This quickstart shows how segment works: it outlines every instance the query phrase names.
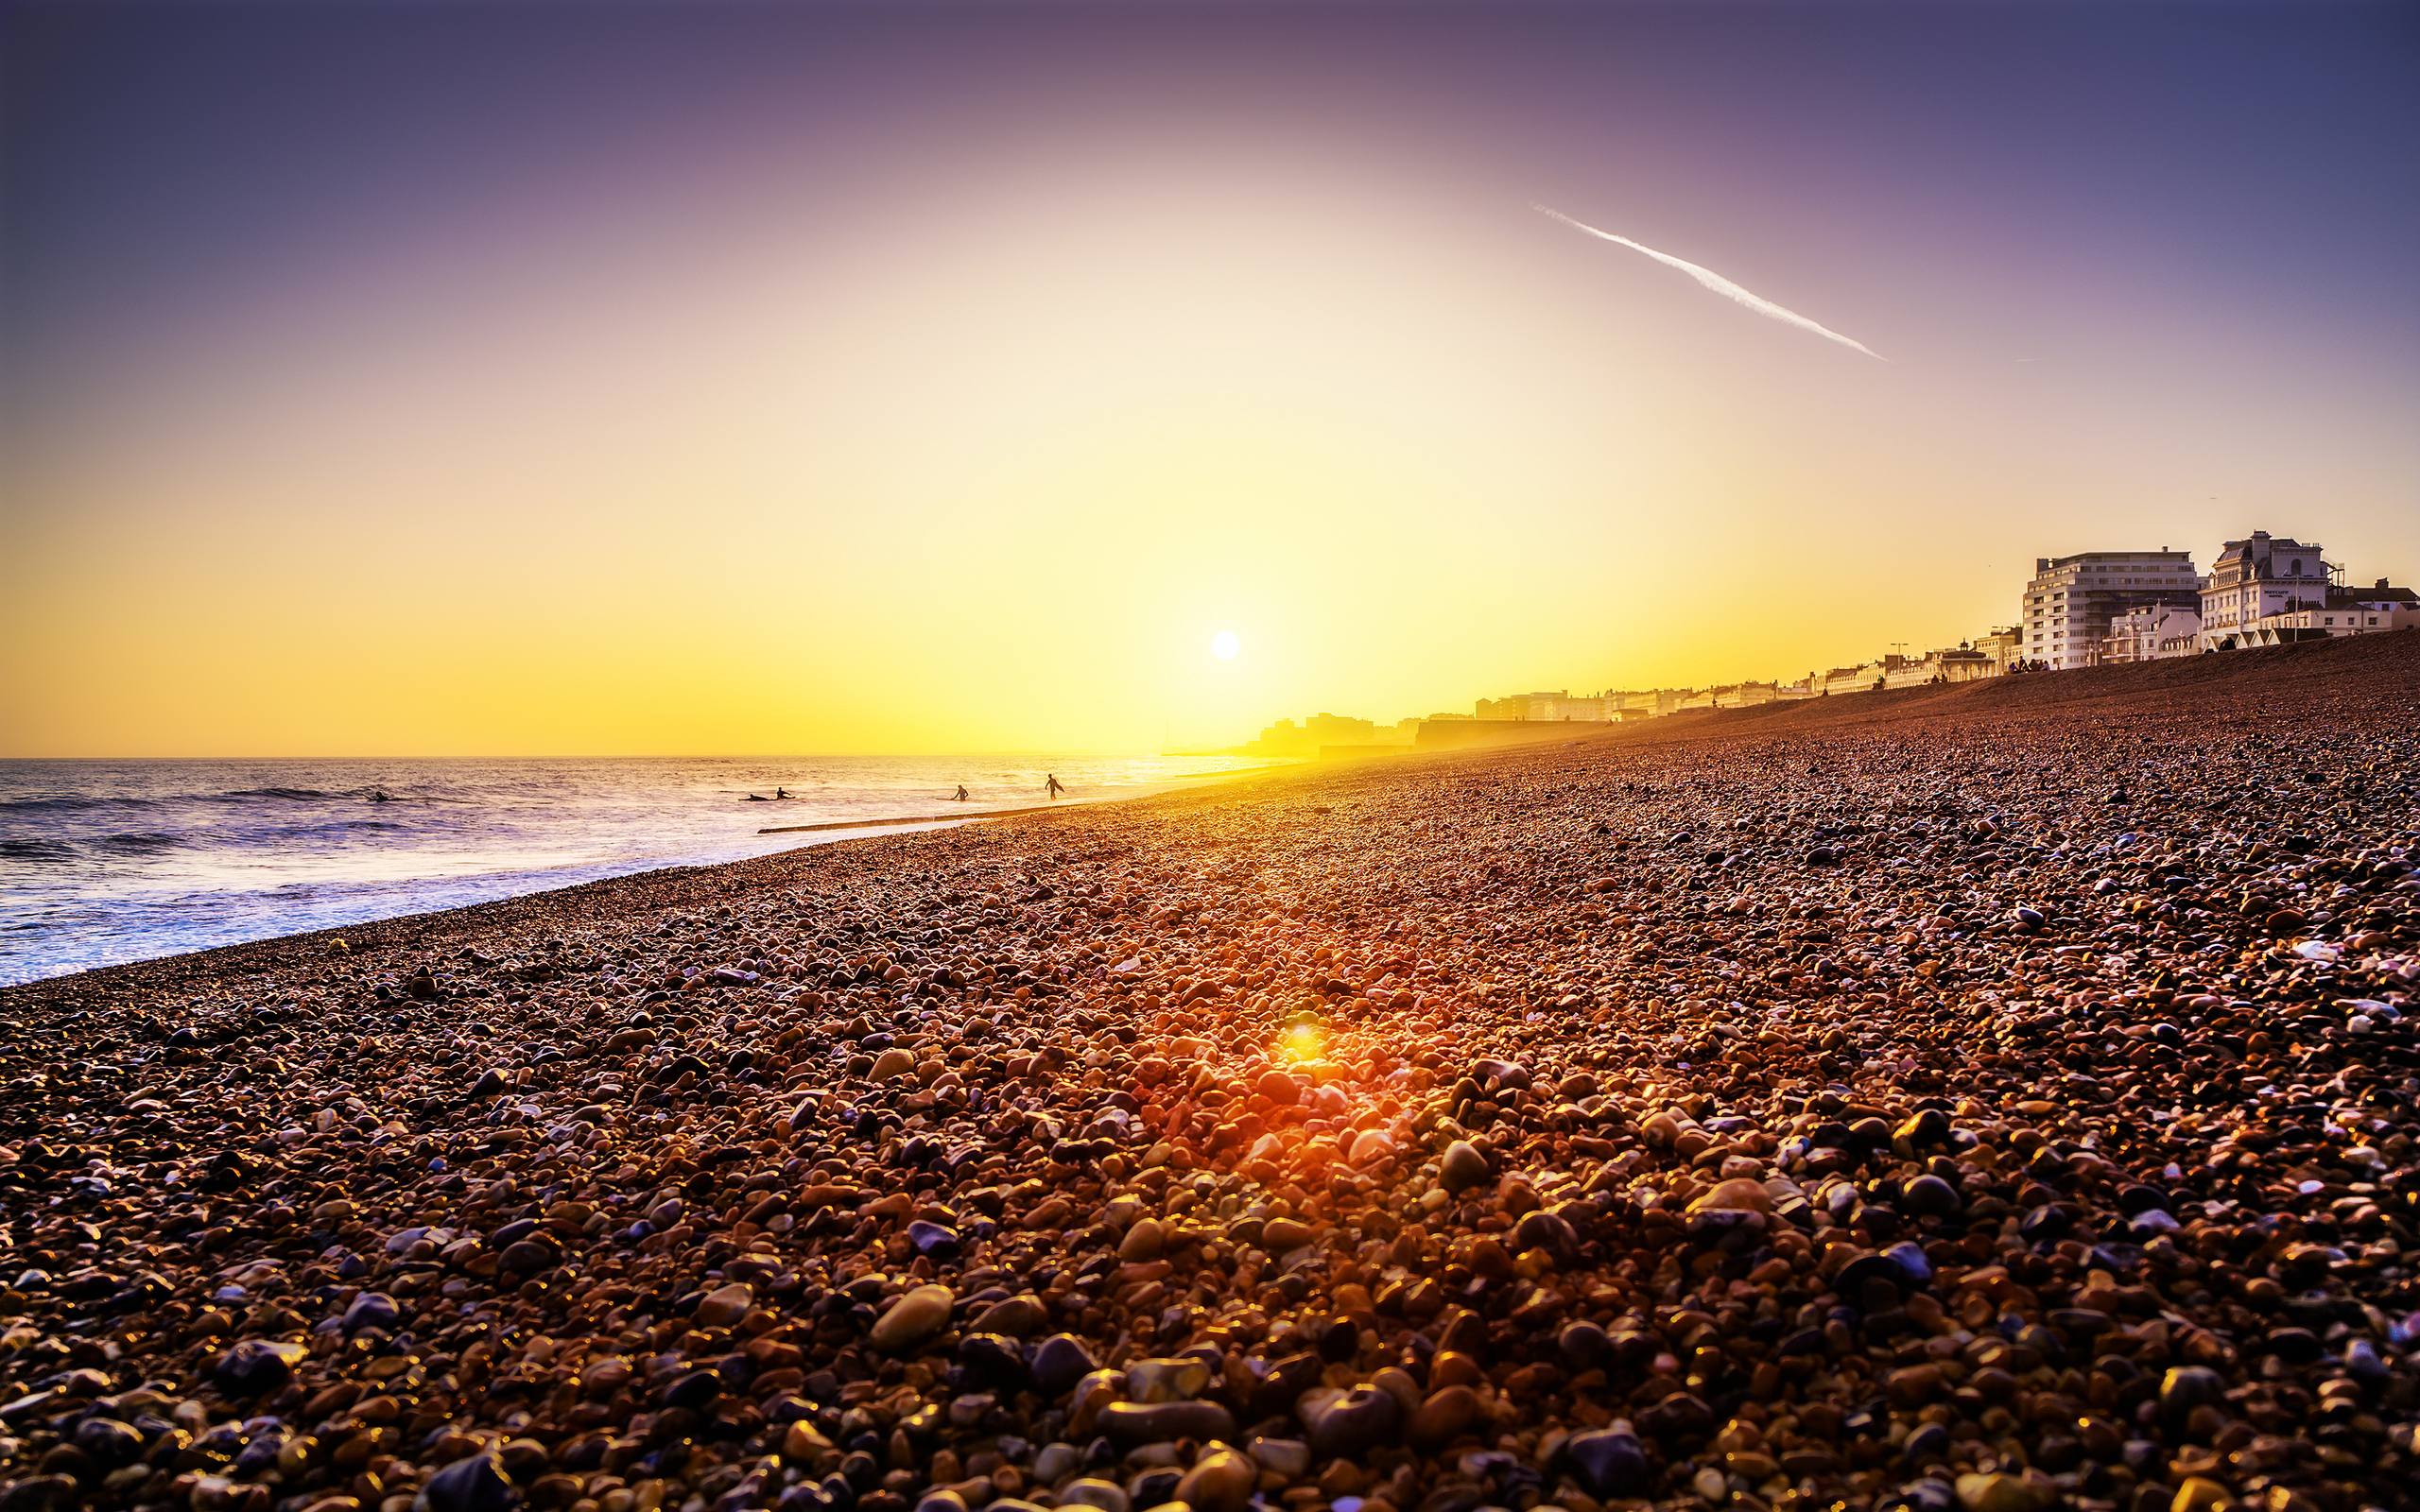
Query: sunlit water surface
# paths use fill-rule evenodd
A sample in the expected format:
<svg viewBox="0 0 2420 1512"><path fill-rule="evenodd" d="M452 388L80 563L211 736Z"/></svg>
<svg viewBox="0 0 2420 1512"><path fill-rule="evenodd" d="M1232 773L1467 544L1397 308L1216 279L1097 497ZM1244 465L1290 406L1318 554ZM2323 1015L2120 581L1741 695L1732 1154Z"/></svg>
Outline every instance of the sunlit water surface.
<svg viewBox="0 0 2420 1512"><path fill-rule="evenodd" d="M1073 802L1137 794L1260 764L1228 757L969 757L517 761L0 762L0 984L505 897L657 868L734 860L862 832L759 834L760 828L1014 808L1043 801L1046 773L1056 773ZM750 801L780 787L793 795L786 802ZM971 799L950 800L962 782Z"/></svg>

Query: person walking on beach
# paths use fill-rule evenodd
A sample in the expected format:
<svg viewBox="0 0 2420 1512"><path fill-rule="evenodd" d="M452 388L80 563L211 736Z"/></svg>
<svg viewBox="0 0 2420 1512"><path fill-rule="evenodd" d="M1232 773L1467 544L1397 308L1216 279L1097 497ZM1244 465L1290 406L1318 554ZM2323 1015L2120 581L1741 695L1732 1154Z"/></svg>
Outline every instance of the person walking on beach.
<svg viewBox="0 0 2420 1512"><path fill-rule="evenodd" d="M1046 793L1049 799L1053 800L1065 790L1054 774L1046 774Z"/></svg>

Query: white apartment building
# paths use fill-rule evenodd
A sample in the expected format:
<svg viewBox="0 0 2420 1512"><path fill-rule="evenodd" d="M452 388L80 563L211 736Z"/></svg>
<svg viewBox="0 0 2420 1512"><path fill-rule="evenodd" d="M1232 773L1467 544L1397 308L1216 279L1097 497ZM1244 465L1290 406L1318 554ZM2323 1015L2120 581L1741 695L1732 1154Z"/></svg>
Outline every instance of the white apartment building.
<svg viewBox="0 0 2420 1512"><path fill-rule="evenodd" d="M2182 654L2188 655L2197 650L2201 620L2196 609L2180 604L2139 605L2116 616L2104 644L2102 660L2107 662L2145 662Z"/></svg>
<svg viewBox="0 0 2420 1512"><path fill-rule="evenodd" d="M2137 604L2193 601L2201 584L2188 552L2155 551L2091 552L2053 558L2037 558L2036 572L2022 599L2020 659L2057 670L2096 664L2114 619Z"/></svg>
<svg viewBox="0 0 2420 1512"><path fill-rule="evenodd" d="M2319 545L2255 531L2248 539L2227 541L2200 596L2201 642L2204 647L2224 649L2236 645L2244 632L2273 615L2324 607L2328 601L2329 573Z"/></svg>

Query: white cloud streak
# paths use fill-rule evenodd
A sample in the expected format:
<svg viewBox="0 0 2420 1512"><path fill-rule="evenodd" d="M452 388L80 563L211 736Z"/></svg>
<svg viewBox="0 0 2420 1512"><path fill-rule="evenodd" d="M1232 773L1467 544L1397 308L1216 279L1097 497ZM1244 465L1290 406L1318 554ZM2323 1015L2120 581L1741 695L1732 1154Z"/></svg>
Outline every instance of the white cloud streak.
<svg viewBox="0 0 2420 1512"><path fill-rule="evenodd" d="M1631 249L1690 275L1699 284L1759 314L1822 336L1880 361L1887 361L1863 344L1756 294L1705 267L1579 220L1543 204L1533 204L1532 208L1553 219L1593 236Z"/></svg>

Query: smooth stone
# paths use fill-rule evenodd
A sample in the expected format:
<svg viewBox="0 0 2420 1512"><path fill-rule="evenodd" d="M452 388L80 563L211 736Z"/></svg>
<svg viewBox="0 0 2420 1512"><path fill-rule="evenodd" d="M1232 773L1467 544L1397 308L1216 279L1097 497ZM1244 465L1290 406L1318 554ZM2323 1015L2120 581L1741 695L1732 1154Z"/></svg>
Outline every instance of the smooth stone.
<svg viewBox="0 0 2420 1512"><path fill-rule="evenodd" d="M1949 1143L1951 1126L1948 1117L1938 1109L1927 1108L1917 1111L1901 1124L1893 1132L1894 1141L1903 1142L1915 1148L1921 1149Z"/></svg>
<svg viewBox="0 0 2420 1512"><path fill-rule="evenodd" d="M1127 1394L1131 1400L1147 1404L1197 1398L1213 1378L1209 1364L1197 1356L1145 1359L1127 1366L1125 1373Z"/></svg>
<svg viewBox="0 0 2420 1512"><path fill-rule="evenodd" d="M1270 1220L1263 1227L1261 1245L1273 1254L1285 1254L1310 1243L1314 1232L1307 1225L1292 1219L1279 1218Z"/></svg>
<svg viewBox="0 0 2420 1512"><path fill-rule="evenodd" d="M1541 1210L1525 1214L1514 1227L1512 1236L1515 1246L1521 1250L1543 1249L1559 1256L1566 1256L1578 1246L1578 1235L1568 1221L1555 1211Z"/></svg>
<svg viewBox="0 0 2420 1512"><path fill-rule="evenodd" d="M1003 1334L1011 1337L1026 1337L1047 1326L1049 1316L1047 1309L1037 1297L1028 1293L1011 1297L990 1304L973 1319L971 1326L977 1332Z"/></svg>
<svg viewBox="0 0 2420 1512"><path fill-rule="evenodd" d="M930 1339L947 1327L955 1302L954 1295L947 1287L926 1283L905 1294L875 1320L869 1336L873 1347L886 1352L904 1352Z"/></svg>
<svg viewBox="0 0 2420 1512"><path fill-rule="evenodd" d="M1689 1204L1688 1211L1694 1212L1725 1211L1768 1213L1772 1208L1772 1198L1763 1182L1750 1177L1736 1177L1722 1181Z"/></svg>
<svg viewBox="0 0 2420 1512"><path fill-rule="evenodd" d="M1624 1497L1643 1494L1651 1482L1651 1464L1643 1443L1632 1434L1616 1429L1587 1431L1573 1435L1564 1444L1563 1454L1579 1471L1582 1484L1598 1497Z"/></svg>
<svg viewBox="0 0 2420 1512"><path fill-rule="evenodd" d="M1957 1476L1955 1489L1959 1503L1969 1512L2039 1512L2045 1504L2045 1498L2035 1487L2014 1475L2002 1473L1969 1473Z"/></svg>
<svg viewBox="0 0 2420 1512"><path fill-rule="evenodd" d="M1415 1444L1431 1447L1446 1444L1469 1430L1480 1418L1484 1407L1477 1394L1468 1386L1456 1384L1431 1391L1411 1413L1409 1435Z"/></svg>
<svg viewBox="0 0 2420 1512"><path fill-rule="evenodd" d="M2169 1503L2170 1512L2220 1512L2233 1502L2233 1496L2225 1486L2205 1477L2188 1476L2181 1482Z"/></svg>
<svg viewBox="0 0 2420 1512"><path fill-rule="evenodd" d="M214 1367L214 1380L223 1394L236 1398L263 1396L283 1387L291 1380L294 1366L307 1357L307 1349L299 1344L250 1339L232 1348Z"/></svg>
<svg viewBox="0 0 2420 1512"><path fill-rule="evenodd" d="M1126 1490L1115 1483L1096 1477L1086 1477L1073 1481L1058 1489L1059 1505L1091 1507L1099 1512L1129 1512L1131 1500Z"/></svg>
<svg viewBox="0 0 2420 1512"><path fill-rule="evenodd" d="M1232 1438L1236 1431L1233 1417L1225 1406L1206 1400L1181 1400L1158 1403L1113 1402L1101 1409L1096 1423L1100 1433L1115 1443L1129 1446L1187 1438L1201 1440Z"/></svg>
<svg viewBox="0 0 2420 1512"><path fill-rule="evenodd" d="M891 1046L877 1057L870 1073L871 1078L878 1082L895 1079L912 1073L917 1063L914 1054L903 1048Z"/></svg>
<svg viewBox="0 0 2420 1512"><path fill-rule="evenodd" d="M370 1328L391 1332L402 1315L393 1297L382 1292L365 1291L357 1295L342 1315L341 1326L348 1332Z"/></svg>
<svg viewBox="0 0 2420 1512"><path fill-rule="evenodd" d="M1033 1464L1034 1478L1045 1486L1054 1486L1081 1467L1083 1452L1075 1445L1063 1442L1055 1442L1045 1446L1036 1453Z"/></svg>
<svg viewBox="0 0 2420 1512"><path fill-rule="evenodd" d="M1457 1194L1487 1184L1493 1179L1493 1172L1485 1156L1466 1140L1455 1140L1448 1144L1440 1160L1440 1177L1448 1192Z"/></svg>
<svg viewBox="0 0 2420 1512"><path fill-rule="evenodd" d="M1900 1203L1909 1211L1923 1215L1941 1215L1955 1211L1962 1205L1955 1188L1939 1177L1927 1174L1910 1178L1901 1189Z"/></svg>
<svg viewBox="0 0 2420 1512"><path fill-rule="evenodd" d="M958 1231L943 1225L922 1219L910 1222L906 1234L912 1246L922 1255L954 1255L961 1246L961 1238Z"/></svg>
<svg viewBox="0 0 2420 1512"><path fill-rule="evenodd" d="M728 1328L741 1321L753 1304L753 1290L748 1283L734 1281L707 1294L694 1308L693 1317L699 1326L705 1328Z"/></svg>
<svg viewBox="0 0 2420 1512"><path fill-rule="evenodd" d="M1203 1455L1178 1482L1174 1499L1188 1505L1195 1512L1244 1512L1258 1483L1258 1469L1253 1461L1232 1450L1219 1449Z"/></svg>
<svg viewBox="0 0 2420 1512"><path fill-rule="evenodd" d="M1072 1334L1057 1333L1047 1337L1035 1347L1030 1362L1030 1370L1036 1387L1046 1395L1055 1396L1064 1393L1099 1366L1082 1340Z"/></svg>
<svg viewBox="0 0 2420 1512"><path fill-rule="evenodd" d="M489 1452L463 1458L442 1468L425 1483L414 1504L427 1512L502 1512L515 1501L515 1491L496 1453Z"/></svg>
<svg viewBox="0 0 2420 1512"><path fill-rule="evenodd" d="M2179 1418L2195 1407L2222 1401L2225 1392L2225 1381L2217 1371L2205 1366L2179 1366L2166 1370L2159 1390L2159 1405L2163 1414Z"/></svg>
<svg viewBox="0 0 2420 1512"><path fill-rule="evenodd" d="M1357 1384L1322 1406L1308 1423L1307 1442L1316 1454L1350 1457L1371 1448L1393 1440L1401 1425L1404 1410L1396 1398L1375 1385Z"/></svg>
<svg viewBox="0 0 2420 1512"><path fill-rule="evenodd" d="M1166 1240L1163 1226L1153 1217L1142 1217L1128 1228L1119 1245L1118 1253L1120 1259L1129 1263L1147 1262L1157 1259L1165 1248Z"/></svg>

